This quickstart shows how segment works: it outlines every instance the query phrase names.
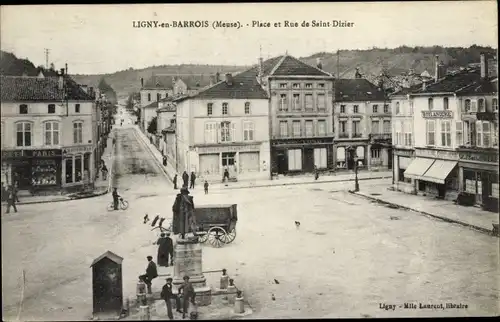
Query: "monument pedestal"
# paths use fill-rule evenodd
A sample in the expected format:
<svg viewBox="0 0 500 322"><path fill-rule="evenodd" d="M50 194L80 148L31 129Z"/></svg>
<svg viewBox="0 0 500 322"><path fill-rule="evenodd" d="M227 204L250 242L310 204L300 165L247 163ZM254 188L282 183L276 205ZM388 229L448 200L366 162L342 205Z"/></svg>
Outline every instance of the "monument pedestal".
<svg viewBox="0 0 500 322"><path fill-rule="evenodd" d="M189 276L189 280L195 289L206 286L206 279L202 272L202 250L201 245L197 242L178 240L174 250L174 256L175 260L174 264L173 281L173 285L177 288L184 283L183 276Z"/></svg>

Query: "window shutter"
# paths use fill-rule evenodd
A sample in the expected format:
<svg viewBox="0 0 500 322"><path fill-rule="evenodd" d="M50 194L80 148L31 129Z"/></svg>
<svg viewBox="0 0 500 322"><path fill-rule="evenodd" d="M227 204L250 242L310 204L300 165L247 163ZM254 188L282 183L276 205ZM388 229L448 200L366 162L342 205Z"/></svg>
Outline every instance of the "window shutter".
<svg viewBox="0 0 500 322"><path fill-rule="evenodd" d="M222 131L221 127L221 123L217 123L216 127L217 137L217 143L221 142L221 131Z"/></svg>
<svg viewBox="0 0 500 322"><path fill-rule="evenodd" d="M236 141L236 130L235 123L231 123L231 129L230 127L231 132L231 136L230 141Z"/></svg>

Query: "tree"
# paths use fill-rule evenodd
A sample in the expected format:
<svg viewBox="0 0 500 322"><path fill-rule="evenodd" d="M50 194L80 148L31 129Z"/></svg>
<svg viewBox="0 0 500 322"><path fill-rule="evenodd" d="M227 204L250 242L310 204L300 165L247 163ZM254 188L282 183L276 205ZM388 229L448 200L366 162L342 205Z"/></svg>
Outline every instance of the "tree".
<svg viewBox="0 0 500 322"><path fill-rule="evenodd" d="M147 130L149 133L154 134L157 132L157 117L153 117L151 121L149 122Z"/></svg>

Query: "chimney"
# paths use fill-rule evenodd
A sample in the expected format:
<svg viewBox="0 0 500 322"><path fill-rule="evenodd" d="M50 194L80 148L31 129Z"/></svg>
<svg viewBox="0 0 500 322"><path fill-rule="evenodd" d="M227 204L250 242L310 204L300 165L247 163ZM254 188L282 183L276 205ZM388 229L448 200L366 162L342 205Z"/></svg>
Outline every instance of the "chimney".
<svg viewBox="0 0 500 322"><path fill-rule="evenodd" d="M58 88L59 90L63 90L64 84L64 69L62 69L64 68L60 69L60 73L58 77Z"/></svg>
<svg viewBox="0 0 500 322"><path fill-rule="evenodd" d="M217 83L220 82L220 74L218 71L216 74L216 81Z"/></svg>
<svg viewBox="0 0 500 322"><path fill-rule="evenodd" d="M232 86L233 84L233 79L231 74L230 73L226 73L225 76L225 81L228 86Z"/></svg>
<svg viewBox="0 0 500 322"><path fill-rule="evenodd" d="M427 86L425 78L422 83L422 90L425 91L426 89L426 84Z"/></svg>
<svg viewBox="0 0 500 322"><path fill-rule="evenodd" d="M65 74L68 75L68 65L66 62L65 67Z"/></svg>
<svg viewBox="0 0 500 322"><path fill-rule="evenodd" d="M145 87L144 86L144 78L141 77L140 81L141 79L141 88Z"/></svg>
<svg viewBox="0 0 500 322"><path fill-rule="evenodd" d="M317 65L316 67L321 70L322 68L322 62L320 57L319 56L316 60L316 65Z"/></svg>
<svg viewBox="0 0 500 322"><path fill-rule="evenodd" d="M480 56L480 69L481 79L487 79L488 77L488 61L485 53L481 53Z"/></svg>
<svg viewBox="0 0 500 322"><path fill-rule="evenodd" d="M439 61L439 57L437 54L435 57L435 72L434 81L437 82L442 76L440 74Z"/></svg>
<svg viewBox="0 0 500 322"><path fill-rule="evenodd" d="M360 68L356 67L355 78L358 79L362 78L362 76L359 71L359 69Z"/></svg>
<svg viewBox="0 0 500 322"><path fill-rule="evenodd" d="M93 87L89 87L88 92L89 96L90 95L94 100L95 98L94 88Z"/></svg>

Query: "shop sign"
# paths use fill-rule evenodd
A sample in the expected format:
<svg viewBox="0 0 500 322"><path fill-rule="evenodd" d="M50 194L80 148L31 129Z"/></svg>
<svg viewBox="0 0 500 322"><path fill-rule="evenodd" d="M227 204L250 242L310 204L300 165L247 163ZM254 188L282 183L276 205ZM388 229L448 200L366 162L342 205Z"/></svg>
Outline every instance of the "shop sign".
<svg viewBox="0 0 500 322"><path fill-rule="evenodd" d="M232 152L239 152L256 151L260 151L260 145L252 145L236 146L232 145L234 146L226 146L204 147L198 147L197 149L199 154L209 154L213 153Z"/></svg>
<svg viewBox="0 0 500 322"><path fill-rule="evenodd" d="M439 150L421 149L416 149L414 154L418 157L425 157L430 158L441 159L458 160L458 155L456 152L452 151Z"/></svg>
<svg viewBox="0 0 500 322"><path fill-rule="evenodd" d="M93 146L91 145L85 145L87 146L83 146L65 147L63 149L63 154L68 154L87 153L91 153L93 149Z"/></svg>
<svg viewBox="0 0 500 322"><path fill-rule="evenodd" d="M474 161L483 162L494 163L498 163L498 154L494 153L475 152L471 151L461 151L460 153L459 151L459 156L460 160Z"/></svg>
<svg viewBox="0 0 500 322"><path fill-rule="evenodd" d="M413 157L414 152L410 150L394 150L394 154L399 156L412 157Z"/></svg>
<svg viewBox="0 0 500 322"><path fill-rule="evenodd" d="M433 110L429 111L422 111L422 114L423 118L453 118L453 112L450 110L441 110L443 111L437 110Z"/></svg>
<svg viewBox="0 0 500 322"><path fill-rule="evenodd" d="M1 156L2 154L2 159L9 159L22 158L26 156L24 153L24 150L3 150Z"/></svg>

